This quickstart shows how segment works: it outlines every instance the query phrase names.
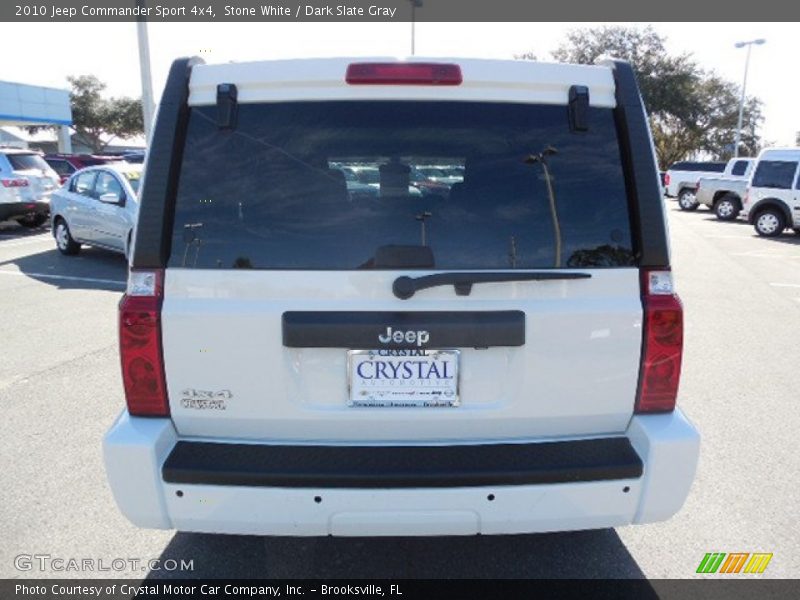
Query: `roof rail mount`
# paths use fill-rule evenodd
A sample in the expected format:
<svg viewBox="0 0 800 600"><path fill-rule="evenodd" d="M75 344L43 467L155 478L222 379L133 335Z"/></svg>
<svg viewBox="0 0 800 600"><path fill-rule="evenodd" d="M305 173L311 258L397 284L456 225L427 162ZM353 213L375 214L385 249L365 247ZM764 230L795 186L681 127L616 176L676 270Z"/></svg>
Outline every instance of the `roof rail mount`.
<svg viewBox="0 0 800 600"><path fill-rule="evenodd" d="M217 124L220 129L235 129L236 125L238 110L238 91L235 84L227 83L222 83L217 86Z"/></svg>
<svg viewBox="0 0 800 600"><path fill-rule="evenodd" d="M589 128L589 87L581 85L572 85L569 89L569 95L568 99L570 130L573 132L586 132Z"/></svg>

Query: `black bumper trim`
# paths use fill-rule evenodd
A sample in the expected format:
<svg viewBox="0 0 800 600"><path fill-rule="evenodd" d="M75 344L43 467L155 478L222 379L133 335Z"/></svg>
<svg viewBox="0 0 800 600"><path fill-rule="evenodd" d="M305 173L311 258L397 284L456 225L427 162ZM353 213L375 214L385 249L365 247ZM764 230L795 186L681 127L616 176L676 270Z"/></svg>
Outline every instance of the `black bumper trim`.
<svg viewBox="0 0 800 600"><path fill-rule="evenodd" d="M284 311L282 318L283 344L287 347L351 348L362 349L386 348L395 349L482 347L517 347L525 344L526 321L524 311L510 310L506 311L429 311L392 312L352 311ZM381 343L378 337L387 335L387 327L391 327L393 332L414 332L414 339ZM426 332L424 341L417 339L417 332Z"/></svg>
<svg viewBox="0 0 800 600"><path fill-rule="evenodd" d="M23 217L29 215L49 214L50 208L50 203L41 201L27 201L23 202L0 203L0 221L10 219Z"/></svg>
<svg viewBox="0 0 800 600"><path fill-rule="evenodd" d="M304 446L237 444L179 441L163 464L162 475L166 483L241 486L328 488L421 488L545 484L631 479L639 478L643 471L642 461L626 437L587 440L516 444L424 446Z"/></svg>

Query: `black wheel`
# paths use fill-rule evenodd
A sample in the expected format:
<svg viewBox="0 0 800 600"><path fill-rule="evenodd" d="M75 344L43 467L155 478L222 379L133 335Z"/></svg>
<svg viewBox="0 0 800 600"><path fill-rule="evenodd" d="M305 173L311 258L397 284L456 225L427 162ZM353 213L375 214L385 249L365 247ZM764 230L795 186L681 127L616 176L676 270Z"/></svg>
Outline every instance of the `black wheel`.
<svg viewBox="0 0 800 600"><path fill-rule="evenodd" d="M80 249L80 244L75 241L70 234L69 229L65 221L59 218L55 224L54 231L54 235L57 247L60 252L65 255L74 255L78 253Z"/></svg>
<svg viewBox="0 0 800 600"><path fill-rule="evenodd" d="M678 199L678 203L681 210L688 211L693 211L697 209L699 205L696 198L695 190L684 188L679 192Z"/></svg>
<svg viewBox="0 0 800 600"><path fill-rule="evenodd" d="M773 207L768 207L761 210L756 216L754 222L754 226L755 230L759 236L768 237L777 237L782 233L786 226L786 217L780 209Z"/></svg>
<svg viewBox="0 0 800 600"><path fill-rule="evenodd" d="M793 231L798 235L800 235L800 227L796 228L793 228Z"/></svg>
<svg viewBox="0 0 800 600"><path fill-rule="evenodd" d="M37 214L24 217L18 221L20 225L29 228L35 228L39 227L44 224L47 220L49 216L42 214Z"/></svg>
<svg viewBox="0 0 800 600"><path fill-rule="evenodd" d="M732 194L726 194L715 202L713 209L718 220L725 221L735 221L742 208L738 197Z"/></svg>

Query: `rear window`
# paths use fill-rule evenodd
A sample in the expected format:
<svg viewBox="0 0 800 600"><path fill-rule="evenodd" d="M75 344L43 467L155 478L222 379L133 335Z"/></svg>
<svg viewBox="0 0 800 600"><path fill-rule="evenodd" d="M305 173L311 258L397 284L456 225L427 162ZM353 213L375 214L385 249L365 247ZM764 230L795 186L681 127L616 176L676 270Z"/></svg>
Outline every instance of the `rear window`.
<svg viewBox="0 0 800 600"><path fill-rule="evenodd" d="M797 170L798 162L794 161L770 161L760 160L754 175L751 186L756 187L784 189L790 189L794 178L795 171Z"/></svg>
<svg viewBox="0 0 800 600"><path fill-rule="evenodd" d="M445 269L501 269L561 267L625 266L634 264L628 204L612 109L591 108L589 132L570 133L566 107L500 103L355 101L240 104L236 130L220 130L216 124L216 107L192 107L177 194L170 267L349 270L404 267L403 257L432 256L430 263L407 265Z"/></svg>
<svg viewBox="0 0 800 600"><path fill-rule="evenodd" d="M7 157L12 167L12 169L16 171L33 169L50 171L50 168L46 161L38 154L8 154Z"/></svg>
<svg viewBox="0 0 800 600"><path fill-rule="evenodd" d="M747 170L748 165L748 161L736 161L733 166L731 173L735 176L740 176L744 175Z"/></svg>
<svg viewBox="0 0 800 600"><path fill-rule="evenodd" d="M64 160L58 159L46 159L46 161L55 172L60 176L69 175L76 170L71 164Z"/></svg>

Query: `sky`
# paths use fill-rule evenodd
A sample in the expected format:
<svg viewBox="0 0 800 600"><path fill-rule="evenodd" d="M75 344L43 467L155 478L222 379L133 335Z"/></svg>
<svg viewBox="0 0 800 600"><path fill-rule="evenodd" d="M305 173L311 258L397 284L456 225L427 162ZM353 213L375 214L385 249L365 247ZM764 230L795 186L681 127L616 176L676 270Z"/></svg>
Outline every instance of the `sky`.
<svg viewBox="0 0 800 600"><path fill-rule="evenodd" d="M410 23L149 23L149 34L154 93L157 101L172 60L180 56L201 55L209 63L266 59L337 56L407 56L410 52ZM769 144L794 145L796 132L800 132L800 112L797 101L800 96L800 81L794 68L787 70L781 67L795 64L800 23L653 23L653 27L666 37L669 52L691 54L703 67L740 84L743 76L746 50L733 47L736 42L765 37L767 44L753 47L746 92L763 100L765 120L761 133ZM67 88L66 75L93 74L108 84L109 95L141 95L136 29L135 23L19 23L5 26L0 37L0 55L5 56L0 80ZM540 60L551 60L550 54L563 40L569 30L598 24L586 23L416 23L416 52L417 56L508 58L531 50ZM24 47L24 59L19 55Z"/></svg>

